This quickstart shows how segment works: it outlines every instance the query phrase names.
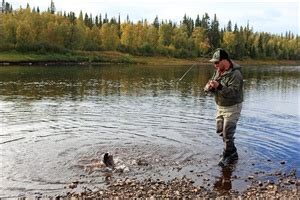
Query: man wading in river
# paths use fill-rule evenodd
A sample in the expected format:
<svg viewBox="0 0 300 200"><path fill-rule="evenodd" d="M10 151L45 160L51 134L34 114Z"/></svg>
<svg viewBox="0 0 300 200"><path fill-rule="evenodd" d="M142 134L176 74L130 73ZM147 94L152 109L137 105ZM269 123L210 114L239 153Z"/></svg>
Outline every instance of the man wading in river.
<svg viewBox="0 0 300 200"><path fill-rule="evenodd" d="M231 61L226 51L222 49L217 49L214 54L210 62L214 63L214 66L216 70L211 79L206 85L204 89L206 92L210 92L214 94L217 107L216 126L216 130L217 134L223 138L224 146L223 153L221 158L218 164L221 166L227 166L231 162L238 159L237 149L234 144L234 136L236 128L237 123L241 113L243 97L243 78L240 69L240 67Z"/></svg>

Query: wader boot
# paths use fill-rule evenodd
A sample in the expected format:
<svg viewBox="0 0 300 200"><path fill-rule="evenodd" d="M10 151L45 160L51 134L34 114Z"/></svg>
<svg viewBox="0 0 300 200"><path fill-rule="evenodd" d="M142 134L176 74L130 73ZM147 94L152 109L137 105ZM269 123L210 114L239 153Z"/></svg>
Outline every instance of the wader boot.
<svg viewBox="0 0 300 200"><path fill-rule="evenodd" d="M234 163L234 161L238 160L238 154L236 150L235 152L229 153L227 153L223 152L222 156L218 164L220 166L224 167L229 165L230 164Z"/></svg>

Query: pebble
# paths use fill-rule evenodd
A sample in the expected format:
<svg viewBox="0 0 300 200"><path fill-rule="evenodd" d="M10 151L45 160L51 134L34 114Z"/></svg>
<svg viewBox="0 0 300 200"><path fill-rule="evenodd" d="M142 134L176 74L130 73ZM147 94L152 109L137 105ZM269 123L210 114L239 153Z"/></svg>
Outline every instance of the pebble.
<svg viewBox="0 0 300 200"><path fill-rule="evenodd" d="M283 173L279 171L275 172L276 177L277 176L279 176Z"/></svg>
<svg viewBox="0 0 300 200"><path fill-rule="evenodd" d="M286 161L282 160L281 162L280 160L280 164L284 165L285 163L286 165Z"/></svg>
<svg viewBox="0 0 300 200"><path fill-rule="evenodd" d="M77 187L77 184L73 183L72 182L69 186L69 188L73 189Z"/></svg>

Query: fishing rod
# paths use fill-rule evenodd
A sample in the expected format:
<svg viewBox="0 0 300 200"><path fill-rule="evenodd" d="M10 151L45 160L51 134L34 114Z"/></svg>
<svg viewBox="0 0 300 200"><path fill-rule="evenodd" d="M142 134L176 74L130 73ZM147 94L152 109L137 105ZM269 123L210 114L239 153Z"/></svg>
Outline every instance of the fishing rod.
<svg viewBox="0 0 300 200"><path fill-rule="evenodd" d="M195 65L196 67L196 64L194 64L183 74L184 75L175 82L177 82L181 81L188 73Z"/></svg>

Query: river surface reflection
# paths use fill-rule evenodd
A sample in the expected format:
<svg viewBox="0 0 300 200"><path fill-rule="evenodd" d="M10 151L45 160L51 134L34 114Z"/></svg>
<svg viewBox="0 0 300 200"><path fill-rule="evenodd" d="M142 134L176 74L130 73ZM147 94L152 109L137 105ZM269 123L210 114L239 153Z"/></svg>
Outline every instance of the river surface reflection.
<svg viewBox="0 0 300 200"><path fill-rule="evenodd" d="M236 144L239 150L240 158L233 171L223 170L216 165L223 143L215 133L215 105L213 97L205 95L202 89L213 73L213 66L195 66L181 82L177 81L190 66L111 66L76 66L20 67L14 66L0 67L0 172L0 197L17 196L21 194L50 193L64 192L69 183L80 178L83 184L97 186L105 182L103 176L95 171L86 172L91 160L98 158L105 152L112 152L119 163L129 168L125 176L135 175L141 177L152 176L168 178L185 175L193 178L197 184L205 184L206 179L216 180L215 187L220 187L218 182L222 178L229 182L231 176L243 177L227 184L221 189L240 190L246 189L246 184L242 178L262 171L272 173L279 170L286 171L297 168L299 178L300 162L300 131L299 124L300 66L243 66L245 85L245 99L241 118L238 125L236 137ZM152 168L138 169L134 162L138 158L152 164ZM267 174L261 175L261 179L267 178ZM280 164L282 160L286 161L284 165Z"/></svg>

